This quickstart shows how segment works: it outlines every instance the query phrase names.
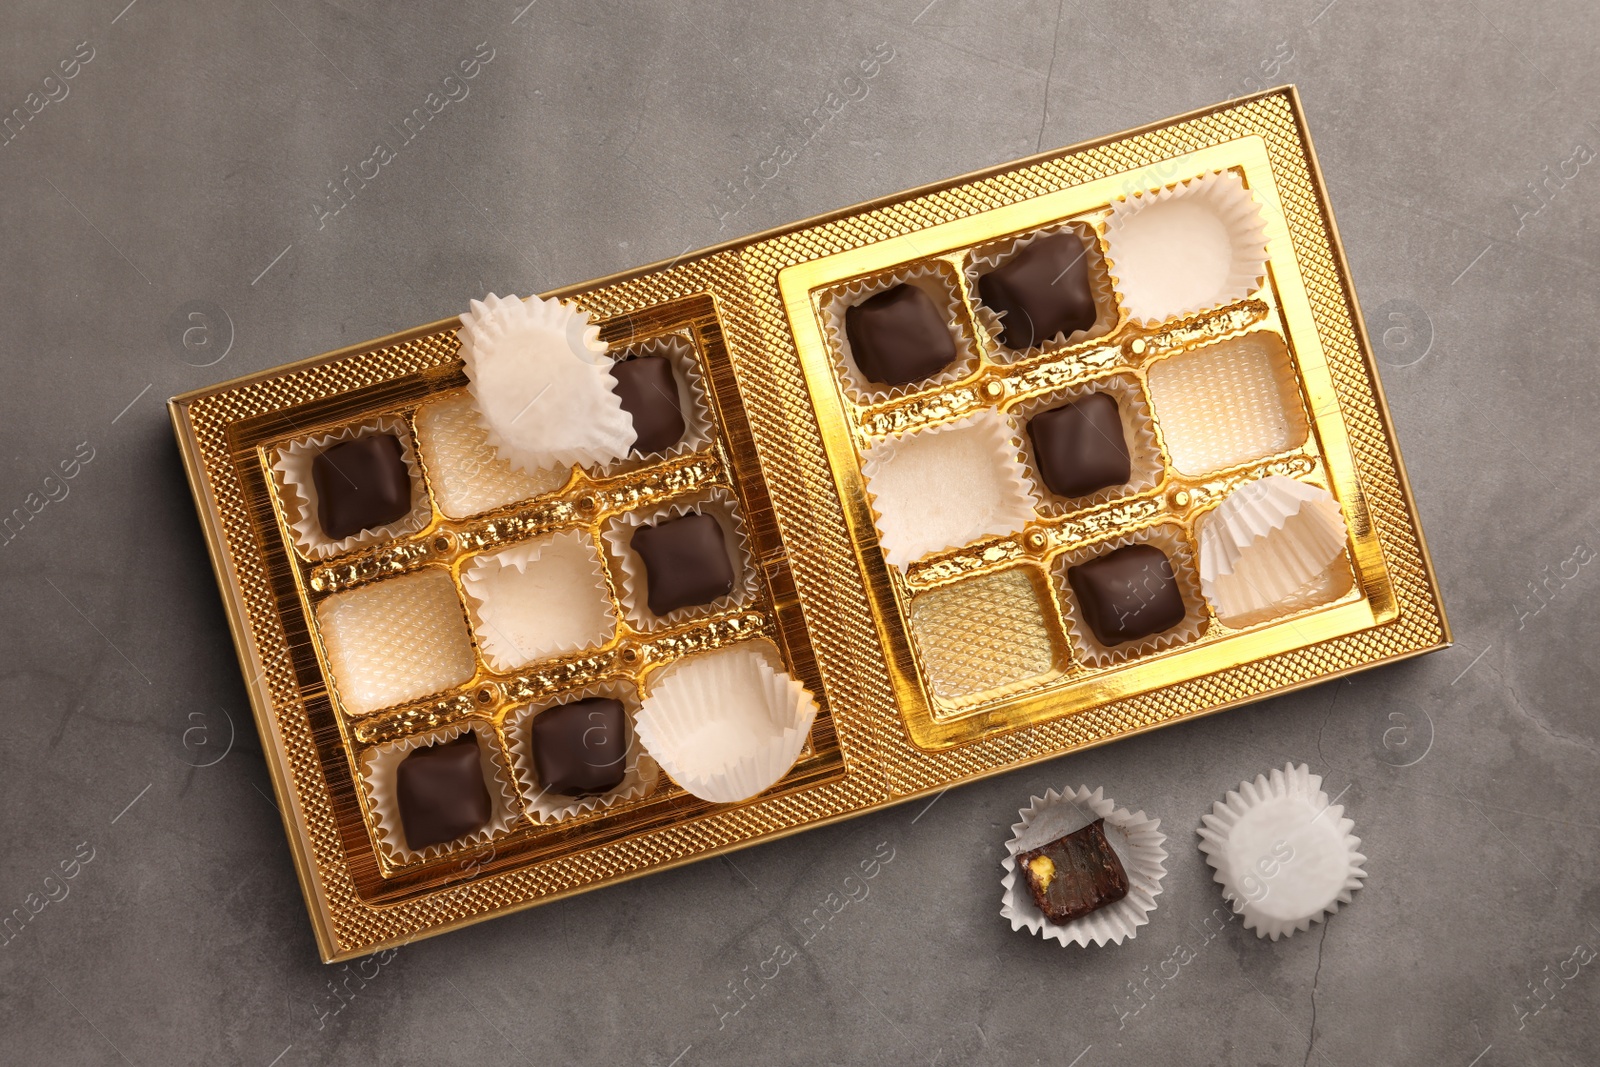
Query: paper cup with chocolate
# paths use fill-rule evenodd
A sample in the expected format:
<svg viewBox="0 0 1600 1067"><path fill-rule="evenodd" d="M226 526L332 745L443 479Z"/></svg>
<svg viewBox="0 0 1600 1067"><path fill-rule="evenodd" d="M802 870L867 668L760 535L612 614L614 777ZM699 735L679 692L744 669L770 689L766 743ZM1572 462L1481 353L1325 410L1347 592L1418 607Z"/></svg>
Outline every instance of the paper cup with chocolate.
<svg viewBox="0 0 1600 1067"><path fill-rule="evenodd" d="M845 283L820 296L822 322L838 375L854 402L874 403L954 382L973 372L978 363L978 346L962 303L955 267L946 260L932 260Z"/></svg>
<svg viewBox="0 0 1600 1067"><path fill-rule="evenodd" d="M293 440L276 452L273 469L293 542L304 557L317 560L422 530L431 519L431 508L409 429L401 416L386 416Z"/></svg>
<svg viewBox="0 0 1600 1067"><path fill-rule="evenodd" d="M636 468L646 463L703 449L713 440L714 428L706 384L694 345L686 336L671 333L620 349L610 367L613 389L632 424L635 438L627 455L601 467L599 472L607 476Z"/></svg>
<svg viewBox="0 0 1600 1067"><path fill-rule="evenodd" d="M749 554L742 515L732 495L717 487L650 509L627 512L611 520L602 532L605 549L620 580L623 610L629 623L639 630L652 630L697 616L731 610L751 603L756 594L758 579Z"/></svg>
<svg viewBox="0 0 1600 1067"><path fill-rule="evenodd" d="M1191 546L1181 528L1172 523L1158 523L1135 532L1070 551L1057 558L1053 571L1059 593L1069 608L1065 624L1078 661L1097 667L1149 655L1196 639L1205 629L1206 617Z"/></svg>
<svg viewBox="0 0 1600 1067"><path fill-rule="evenodd" d="M1227 900L1249 930L1275 941L1324 920L1353 899L1366 877L1360 839L1352 834L1354 824L1321 788L1322 777L1311 773L1307 765L1289 765L1242 783L1202 817L1200 848Z"/></svg>
<svg viewBox="0 0 1600 1067"><path fill-rule="evenodd" d="M814 696L780 667L776 649L764 641L751 641L715 651L690 655L651 679L636 725L644 747L673 781L693 795L717 803L735 803L754 797L782 779L803 751L819 707Z"/></svg>
<svg viewBox="0 0 1600 1067"><path fill-rule="evenodd" d="M556 822L651 794L660 778L657 766L640 744L634 724L640 703L632 684L614 678L513 710L504 724L516 780L529 814L541 823Z"/></svg>
<svg viewBox="0 0 1600 1067"><path fill-rule="evenodd" d="M976 247L967 258L964 269L977 321L998 349L996 356L1002 363L1048 347L1066 346L1109 334L1119 320L1114 289L1097 232L1088 222L1071 222Z"/></svg>
<svg viewBox="0 0 1600 1067"><path fill-rule="evenodd" d="M1054 516L1156 488L1163 476L1163 464L1148 406L1138 380L1129 376L1115 375L1020 402L1007 411L1013 427L1019 432L1025 469L1036 490L1040 514Z"/></svg>
<svg viewBox="0 0 1600 1067"><path fill-rule="evenodd" d="M1148 326L1244 299L1261 286L1267 261L1265 227L1259 206L1237 173L1230 170L1205 174L1156 191L1137 193L1114 204L1104 227L1109 269L1123 308L1134 321Z"/></svg>
<svg viewBox="0 0 1600 1067"><path fill-rule="evenodd" d="M370 749L363 758L361 778L381 847L394 862L403 863L432 858L453 850L484 844L508 830L518 816L518 802L504 758L491 726L483 721L457 724Z"/></svg>
<svg viewBox="0 0 1600 1067"><path fill-rule="evenodd" d="M1065 945L1120 943L1136 935L1138 927L1147 924L1165 874L1165 835L1159 831L1159 820L1117 806L1102 790L1079 787L1075 792L1059 793L1052 789L1021 810L1006 847L1001 914L1015 930L1027 930Z"/></svg>

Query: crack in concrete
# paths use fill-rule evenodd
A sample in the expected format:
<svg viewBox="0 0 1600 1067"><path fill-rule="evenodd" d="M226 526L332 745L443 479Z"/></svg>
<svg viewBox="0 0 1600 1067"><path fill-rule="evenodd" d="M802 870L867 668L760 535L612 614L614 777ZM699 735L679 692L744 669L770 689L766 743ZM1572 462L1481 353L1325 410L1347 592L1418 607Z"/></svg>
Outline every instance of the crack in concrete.
<svg viewBox="0 0 1600 1067"><path fill-rule="evenodd" d="M1516 685L1507 680L1504 674L1498 667L1487 665L1487 669L1496 674L1511 699L1513 709L1530 722L1539 733L1559 742L1577 747L1586 753L1592 755L1596 754L1595 742L1565 734L1551 727L1526 706Z"/></svg>
<svg viewBox="0 0 1600 1067"><path fill-rule="evenodd" d="M1323 960L1323 952L1328 931L1328 920L1324 917L1318 948L1310 1001L1311 1005L1311 1017L1308 1034L1308 1045L1302 1067L1308 1067L1314 1047L1316 1034L1317 1012L1316 996L1320 979L1320 972Z"/></svg>

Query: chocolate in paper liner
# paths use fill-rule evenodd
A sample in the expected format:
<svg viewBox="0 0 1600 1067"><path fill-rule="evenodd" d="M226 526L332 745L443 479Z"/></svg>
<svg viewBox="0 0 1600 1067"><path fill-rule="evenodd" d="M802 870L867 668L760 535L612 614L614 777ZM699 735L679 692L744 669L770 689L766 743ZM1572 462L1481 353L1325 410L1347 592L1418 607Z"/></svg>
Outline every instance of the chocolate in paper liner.
<svg viewBox="0 0 1600 1067"><path fill-rule="evenodd" d="M757 596L757 577L750 553L742 513L729 491L714 486L647 510L626 512L609 520L601 533L605 550L619 579L623 616L636 630L651 631L697 616L711 615L748 606ZM732 592L707 604L681 607L658 617L647 608L647 575L642 561L630 546L633 533L641 525L652 525L663 519L680 517L695 511L710 515L722 526L723 540L736 578Z"/></svg>
<svg viewBox="0 0 1600 1067"><path fill-rule="evenodd" d="M567 530L476 557L462 570L461 581L474 637L488 667L499 673L507 673L540 660L549 659L604 645L615 633L617 621L601 558L591 536L583 530ZM591 579L596 602L603 607L603 619L597 621L596 629L582 640L559 640L530 654L517 643L510 621L503 617L505 612L518 610L519 604L497 605L489 583L493 575L509 567L525 574L528 567L539 563L550 550L565 554L576 549L584 558L569 561L586 566L585 576Z"/></svg>
<svg viewBox="0 0 1600 1067"><path fill-rule="evenodd" d="M1122 306L1134 322L1149 326L1244 299L1263 284L1267 259L1265 227L1260 206L1236 172L1226 169L1197 176L1155 191L1135 193L1114 203L1104 226L1107 264ZM1200 256L1220 251L1220 245L1204 246L1217 234L1196 234L1190 222L1209 215L1226 241L1228 264L1215 263L1210 287L1196 286ZM1153 230L1165 222L1167 233L1158 237Z"/></svg>
<svg viewBox="0 0 1600 1067"><path fill-rule="evenodd" d="M903 266L838 285L820 294L819 306L823 328L837 374L851 400L858 404L872 404L951 384L973 373L979 362L979 347L965 311L951 265L943 260ZM856 367L845 325L846 309L878 293L904 283L912 284L928 293L937 307L943 308L956 350L956 357L948 367L933 376L896 386L869 381Z"/></svg>
<svg viewBox="0 0 1600 1067"><path fill-rule="evenodd" d="M695 345L685 336L673 333L626 346L614 355L613 364L635 356L663 356L672 363L678 388L679 408L685 423L685 432L679 442L665 450L639 455L629 454L593 468L599 476L605 477L637 469L651 463L705 449L713 442L715 430L708 390Z"/></svg>
<svg viewBox="0 0 1600 1067"><path fill-rule="evenodd" d="M1137 928L1148 923L1165 874L1165 835L1159 831L1159 820L1117 806L1099 787L1092 792L1082 785L1076 791L1062 794L1051 789L1042 797L1031 797L1029 806L1021 810L1006 847L1001 914L1015 931L1026 929L1062 945L1119 944L1137 935ZM1103 818L1105 836L1123 866L1129 886L1126 896L1064 925L1045 918L1017 869L1016 857L1024 851L1041 846L1083 828L1097 818Z"/></svg>
<svg viewBox="0 0 1600 1067"><path fill-rule="evenodd" d="M976 322L989 340L991 357L997 363L1006 364L1049 349L1066 347L1110 334L1118 324L1119 314L1114 284L1107 268L1100 236L1092 223L1080 220L1053 225L1022 235L985 243L969 251L963 268ZM1013 349L1002 343L1002 316L983 303L979 286L980 278L1003 265L1034 241L1063 232L1072 232L1087 242L1088 276L1097 314L1090 328L1043 339L1026 349Z"/></svg>
<svg viewBox="0 0 1600 1067"><path fill-rule="evenodd" d="M931 553L960 547L988 536L1004 535L1021 529L1035 516L1036 496L1033 480L1018 458L1022 448L1005 416L986 408L957 421L880 439L861 453L861 466L880 544L890 564L903 568ZM883 476L897 452L940 434L963 433L976 435L992 469L988 482L997 487L988 515L981 519L975 518L945 535L929 537L927 527L913 516L895 513L904 510L899 504L887 503L893 484ZM928 492L937 496L947 519L955 516L948 507L950 490L962 487L948 483L928 486ZM986 484L981 478L966 485Z"/></svg>
<svg viewBox="0 0 1600 1067"><path fill-rule="evenodd" d="M626 455L634 439L631 422L611 388L610 359L587 310L578 310L555 299L499 297L491 293L460 316L460 354L485 434L497 453L515 468L529 472L566 466L603 464Z"/></svg>
<svg viewBox="0 0 1600 1067"><path fill-rule="evenodd" d="M360 779L367 796L372 825L380 847L392 862L404 864L419 860L430 860L446 853L485 844L509 830L519 815L518 801L510 773L492 727L483 721L460 722L420 735L377 746L362 755ZM413 749L454 740L470 729L477 734L481 768L491 803L491 816L484 828L449 842L431 845L419 851L407 846L394 785L398 765Z"/></svg>
<svg viewBox="0 0 1600 1067"><path fill-rule="evenodd" d="M277 450L272 466L294 546L303 558L321 560L373 543L402 537L426 528L432 516L431 506L409 426L403 417L391 414L291 441ZM334 444L384 433L393 434L401 444L402 458L410 475L412 507L408 514L396 522L365 530L335 541L325 535L318 519L318 497L311 469L316 456Z"/></svg>
<svg viewBox="0 0 1600 1067"><path fill-rule="evenodd" d="M1322 921L1351 900L1366 878L1360 839L1351 833L1354 824L1321 788L1321 777L1311 773L1307 764L1288 764L1233 789L1202 818L1200 848L1234 912L1242 916L1244 927L1274 941Z"/></svg>
<svg viewBox="0 0 1600 1067"><path fill-rule="evenodd" d="M1206 623L1205 602L1201 593L1192 549L1181 529L1173 523L1161 522L1122 536L1094 543L1062 554L1050 568L1061 601L1067 608L1063 616L1076 660L1091 667L1100 667L1145 656L1195 639L1204 631ZM1068 568L1132 544L1149 544L1162 550L1167 557L1186 609L1184 618L1175 626L1159 633L1113 646L1101 645L1083 617L1067 575Z"/></svg>
<svg viewBox="0 0 1600 1067"><path fill-rule="evenodd" d="M792 767L804 749L819 706L814 696L781 667L776 647L759 638L710 652L693 654L669 666L652 678L635 722L640 742L673 781L694 796L716 803L735 803L749 799L776 784ZM728 707L729 695L740 695L752 702Z"/></svg>
<svg viewBox="0 0 1600 1067"><path fill-rule="evenodd" d="M440 513L454 519L464 519L561 490L572 476L571 467L554 468L531 473L519 470L500 457L488 439L472 396L466 390L422 404L413 415L419 458Z"/></svg>
<svg viewBox="0 0 1600 1067"><path fill-rule="evenodd" d="M512 759L514 778L529 817L536 822L548 824L649 795L655 790L660 777L658 765L643 748L636 725L640 704L634 685L619 679L607 679L547 700L514 708L505 718L504 729ZM624 705L629 731L625 776L618 786L606 793L572 797L543 790L536 773L531 741L531 722L538 714L556 707L595 697L615 698Z"/></svg>
<svg viewBox="0 0 1600 1067"><path fill-rule="evenodd" d="M1025 400L1006 410L1021 444L1023 466L1034 486L1038 512L1043 515L1052 517L1156 488L1165 474L1162 454L1156 439L1150 408L1135 377L1114 375ZM1130 477L1127 482L1078 497L1062 498L1051 491L1038 470L1028 424L1035 415L1076 401L1095 392L1108 393L1117 401L1119 416L1130 455Z"/></svg>

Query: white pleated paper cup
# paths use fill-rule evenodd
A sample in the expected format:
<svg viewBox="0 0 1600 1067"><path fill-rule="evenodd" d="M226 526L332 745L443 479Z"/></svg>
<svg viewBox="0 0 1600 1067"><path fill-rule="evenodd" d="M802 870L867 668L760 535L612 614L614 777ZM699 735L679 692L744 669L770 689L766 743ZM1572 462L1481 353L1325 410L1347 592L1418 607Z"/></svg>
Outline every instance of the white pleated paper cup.
<svg viewBox="0 0 1600 1067"><path fill-rule="evenodd" d="M483 428L495 452L515 468L529 473L575 465L598 466L627 456L635 438L632 421L612 389L611 360L587 311L580 311L556 300L503 298L492 293L461 316L460 353Z"/></svg>
<svg viewBox="0 0 1600 1067"><path fill-rule="evenodd" d="M1027 930L1044 938L1057 940L1062 946L1119 944L1136 936L1138 928L1148 923L1165 875L1165 835L1159 831L1159 820L1120 807L1099 788L1092 791L1081 785L1075 792L1059 793L1052 788L1042 797L1031 797L1029 806L1021 810L1006 847L1001 914L1015 930ZM1129 888L1125 897L1066 924L1054 923L1042 914L1017 867L1016 856L1082 829L1100 817L1104 819L1105 836L1126 872Z"/></svg>
<svg viewBox="0 0 1600 1067"><path fill-rule="evenodd" d="M531 663L602 646L614 636L617 621L603 567L594 540L584 531L566 531L476 557L462 570L462 584L475 638L489 668L505 674Z"/></svg>
<svg viewBox="0 0 1600 1067"><path fill-rule="evenodd" d="M393 415L374 418L324 433L306 436L290 441L275 453L272 467L295 549L306 559L320 560L384 541L399 538L425 528L433 514L410 430L403 416ZM392 434L400 443L403 462L407 469L411 488L411 508L407 514L393 523L367 529L338 540L327 537L318 518L319 499L312 471L316 457L334 445L378 434Z"/></svg>
<svg viewBox="0 0 1600 1067"><path fill-rule="evenodd" d="M1249 930L1274 941L1322 921L1351 900L1366 878L1360 839L1351 833L1354 824L1321 788L1321 777L1310 772L1308 765L1286 764L1231 791L1202 818L1200 848L1227 900Z"/></svg>
<svg viewBox="0 0 1600 1067"><path fill-rule="evenodd" d="M1240 485L1199 523L1199 569L1203 593L1225 625L1252 618L1277 606L1292 611L1300 591L1312 586L1346 551L1348 532L1340 505L1326 489L1277 474Z"/></svg>
<svg viewBox="0 0 1600 1067"><path fill-rule="evenodd" d="M1157 191L1138 193L1115 203L1105 225L1108 267L1123 307L1133 321L1150 326L1245 299L1262 285L1267 261L1265 227L1259 205L1236 171L1219 171L1192 178Z"/></svg>
<svg viewBox="0 0 1600 1067"><path fill-rule="evenodd" d="M636 720L637 733L647 752L673 781L692 795L716 803L736 803L752 798L775 784L788 772L803 751L818 709L817 700L795 679L777 666L777 650L764 641L752 641L711 652L692 655L669 667L652 681Z"/></svg>
<svg viewBox="0 0 1600 1067"><path fill-rule="evenodd" d="M1035 486L1021 461L1022 445L1004 414L986 409L960 420L874 442L862 455L862 468L880 542L889 563L903 569L930 553L961 547L988 536L999 536L1019 531L1035 517Z"/></svg>

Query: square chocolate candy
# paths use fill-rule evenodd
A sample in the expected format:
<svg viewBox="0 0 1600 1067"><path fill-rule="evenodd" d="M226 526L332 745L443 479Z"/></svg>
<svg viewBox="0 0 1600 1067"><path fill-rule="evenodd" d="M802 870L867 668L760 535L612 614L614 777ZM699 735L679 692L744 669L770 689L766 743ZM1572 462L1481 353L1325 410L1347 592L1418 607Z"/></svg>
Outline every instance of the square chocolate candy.
<svg viewBox="0 0 1600 1067"><path fill-rule="evenodd" d="M1149 544L1129 544L1068 569L1067 576L1084 619L1098 641L1109 647L1169 630L1183 620L1187 611L1170 561L1162 550Z"/></svg>
<svg viewBox="0 0 1600 1067"><path fill-rule="evenodd" d="M1021 351L1046 343L1056 337L1092 328L1098 316L1088 270L1088 246L1076 233L1065 232L1033 240L1004 263L979 279L979 294L985 305L1001 316L1003 345Z"/></svg>
<svg viewBox="0 0 1600 1067"><path fill-rule="evenodd" d="M404 518L412 508L412 482L400 442L394 434L378 433L336 443L313 458L312 476L317 495L318 520L326 537L338 541L368 529L384 526Z"/></svg>
<svg viewBox="0 0 1600 1067"><path fill-rule="evenodd" d="M700 512L691 512L640 527L632 535L630 545L643 563L646 576L647 602L650 612L661 618L680 608L709 604L733 591L735 578L721 525L713 516Z"/></svg>
<svg viewBox="0 0 1600 1067"><path fill-rule="evenodd" d="M903 283L874 295L847 309L845 316L846 333L856 365L865 378L880 385L899 386L933 377L954 362L958 353L946 319L928 293L914 285Z"/></svg>
<svg viewBox="0 0 1600 1067"><path fill-rule="evenodd" d="M547 709L532 718L530 729L534 768L542 789L565 796L580 796L604 793L616 788L625 778L628 747L626 716L622 703L615 698L593 697Z"/></svg>
<svg viewBox="0 0 1600 1067"><path fill-rule="evenodd" d="M620 400L623 409L631 416L636 437L632 450L638 455L661 452L677 444L685 435L686 425L680 403L680 394L671 361L663 356L639 356L615 362L610 369L614 382L613 390Z"/></svg>
<svg viewBox="0 0 1600 1067"><path fill-rule="evenodd" d="M1107 393L1094 392L1076 401L1037 414L1029 420L1027 429L1033 448L1034 462L1046 486L1052 493L1065 498L1076 498L1127 483L1131 476L1131 460L1116 399Z"/></svg>
<svg viewBox="0 0 1600 1067"><path fill-rule="evenodd" d="M456 840L483 828L491 818L491 802L482 777L481 757L476 733L469 731L453 741L416 748L402 760L397 768L395 791L407 844L412 851Z"/></svg>
<svg viewBox="0 0 1600 1067"><path fill-rule="evenodd" d="M1124 898L1129 889L1127 876L1119 858L1103 832L1104 819L1098 819L1079 830L1017 856L1017 864L1036 904L1051 923L1067 923Z"/></svg>

